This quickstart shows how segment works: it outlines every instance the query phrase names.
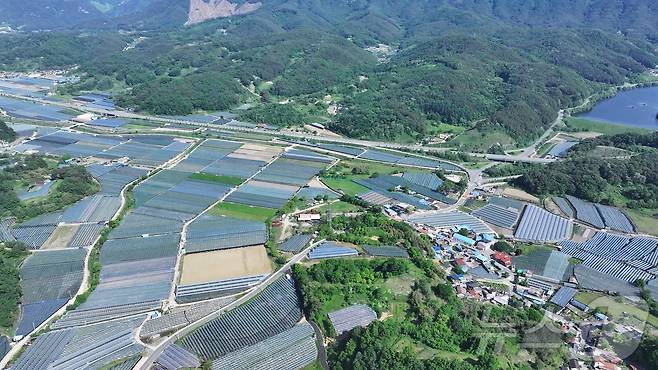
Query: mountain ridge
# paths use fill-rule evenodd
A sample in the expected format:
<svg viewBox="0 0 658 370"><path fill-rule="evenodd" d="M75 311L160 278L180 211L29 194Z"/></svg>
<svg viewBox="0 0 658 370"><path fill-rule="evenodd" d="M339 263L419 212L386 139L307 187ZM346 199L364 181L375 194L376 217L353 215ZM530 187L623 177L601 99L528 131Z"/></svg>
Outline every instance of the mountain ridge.
<svg viewBox="0 0 658 370"><path fill-rule="evenodd" d="M226 0L190 0L190 9L188 15L188 19L185 25L194 25L208 20L248 14L257 10L262 6L261 2L253 2L246 1L241 3L237 2L233 2Z"/></svg>
<svg viewBox="0 0 658 370"><path fill-rule="evenodd" d="M573 1L573 15L555 23L556 15L567 11L569 1L555 0L555 14L536 20L537 11L545 11L549 0L520 1L452 0L261 0L261 7L237 16L236 9L247 1L225 0L223 12L205 14L196 25L181 26L188 18L190 2L180 3L167 23L132 13L122 18L122 27L143 27L149 31L128 33L105 30L98 32L19 33L11 37L0 37L0 68L44 68L77 66L82 82L61 88L68 94L98 90L114 90L118 105L153 114L184 115L200 110L214 111L234 108L248 101L254 109L240 113L242 119L283 125L300 124L321 118L333 131L352 137L388 140L421 141L445 123L479 136L495 133L505 143L525 143L538 136L554 121L560 108L578 105L589 96L618 85L641 82L641 74L658 65L654 26L658 19L658 10L649 0ZM172 0L146 0L130 9L156 14ZM390 52L378 61L371 51L382 43ZM148 37L136 47L124 52L125 45L141 34ZM637 25L624 17L641 12ZM222 4L221 0L203 0L205 4ZM331 107L324 106L325 97L331 97ZM515 13L509 6L524 5ZM582 21L596 18L593 26ZM231 15L212 20L204 18ZM602 12L608 16L597 19Z"/></svg>
<svg viewBox="0 0 658 370"><path fill-rule="evenodd" d="M314 22L340 23L348 19L355 20L363 17L386 23L406 24L414 26L423 23L429 27L433 24L446 24L436 9L440 9L450 14L469 13L514 25L550 27L582 27L597 28L658 40L658 2L650 0L520 0L401 0L393 2L385 0L265 0L254 1L234 0L104 0L100 1L80 0L5 0L0 5L0 23L27 30L97 28L159 29L180 27L184 24L196 24L213 18L248 14L258 10L278 14L294 10L315 17ZM210 10L206 16L195 9Z"/></svg>

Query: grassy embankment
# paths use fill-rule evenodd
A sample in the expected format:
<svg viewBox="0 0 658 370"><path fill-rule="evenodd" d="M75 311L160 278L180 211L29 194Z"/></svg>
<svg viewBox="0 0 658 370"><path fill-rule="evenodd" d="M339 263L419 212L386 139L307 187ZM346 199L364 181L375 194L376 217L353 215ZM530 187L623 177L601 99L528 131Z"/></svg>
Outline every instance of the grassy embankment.
<svg viewBox="0 0 658 370"><path fill-rule="evenodd" d="M574 132L593 132L608 135L612 135L631 132L642 133L651 133L652 130L644 128L621 125L573 117L565 118L565 121L567 128Z"/></svg>

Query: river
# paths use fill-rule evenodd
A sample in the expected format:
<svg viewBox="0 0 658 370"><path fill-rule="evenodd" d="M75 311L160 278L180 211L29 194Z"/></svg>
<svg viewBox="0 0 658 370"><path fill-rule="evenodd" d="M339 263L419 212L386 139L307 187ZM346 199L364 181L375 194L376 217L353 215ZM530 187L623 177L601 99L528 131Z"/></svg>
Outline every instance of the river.
<svg viewBox="0 0 658 370"><path fill-rule="evenodd" d="M646 87L622 91L612 97L599 102L589 111L578 115L577 117L597 121L601 121L616 124L653 129L658 131L658 120L656 116L658 113L658 87Z"/></svg>

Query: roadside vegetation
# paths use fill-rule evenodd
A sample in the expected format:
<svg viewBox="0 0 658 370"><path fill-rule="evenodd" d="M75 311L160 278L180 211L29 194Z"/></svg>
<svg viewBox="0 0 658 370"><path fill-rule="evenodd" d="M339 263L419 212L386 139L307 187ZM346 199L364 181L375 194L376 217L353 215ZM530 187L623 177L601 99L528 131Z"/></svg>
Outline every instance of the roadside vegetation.
<svg viewBox="0 0 658 370"><path fill-rule="evenodd" d="M560 130L567 132L593 132L605 135L613 135L627 133L651 133L653 130L648 129L623 125L617 125L605 122L595 121L574 117L565 118L566 127L564 127Z"/></svg>
<svg viewBox="0 0 658 370"><path fill-rule="evenodd" d="M29 254L24 244L20 242L6 242L0 244L0 334L10 335L10 332L16 322L21 295L21 290L19 272L19 267L22 262Z"/></svg>

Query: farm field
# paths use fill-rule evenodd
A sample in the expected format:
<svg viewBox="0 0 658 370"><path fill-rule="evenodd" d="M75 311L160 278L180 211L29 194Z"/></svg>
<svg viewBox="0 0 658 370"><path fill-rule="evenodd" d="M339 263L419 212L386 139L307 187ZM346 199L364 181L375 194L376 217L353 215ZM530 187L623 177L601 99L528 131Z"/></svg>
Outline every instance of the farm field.
<svg viewBox="0 0 658 370"><path fill-rule="evenodd" d="M624 209L625 212L630 218L640 233L644 233L649 235L658 236L658 216L658 210L646 210Z"/></svg>
<svg viewBox="0 0 658 370"><path fill-rule="evenodd" d="M79 225L64 225L56 228L54 232L49 237L41 248L42 249L46 249L65 248L70 242L73 237L80 227Z"/></svg>
<svg viewBox="0 0 658 370"><path fill-rule="evenodd" d="M190 254L183 256L183 266L179 285L197 284L244 276L250 276L268 274L272 272L272 267L266 251L263 246L254 246L207 252Z"/></svg>
<svg viewBox="0 0 658 370"><path fill-rule="evenodd" d="M629 314L640 320L645 320L656 329L658 329L658 317L650 314L644 309L630 303L626 303L623 298L615 298L601 293L593 292L580 292L576 294L575 299L583 303L588 305L592 308L597 308L603 312L615 318L619 317L625 313Z"/></svg>
<svg viewBox="0 0 658 370"><path fill-rule="evenodd" d="M253 221L265 221L273 217L278 212L274 209L238 204L236 203L223 202L216 205L210 212L212 214L218 216L224 216Z"/></svg>
<svg viewBox="0 0 658 370"><path fill-rule="evenodd" d="M233 176L220 175L216 175L208 173L202 172L191 174L190 179L211 182L215 182L228 185L236 186L241 184L244 180L241 178Z"/></svg>
<svg viewBox="0 0 658 370"><path fill-rule="evenodd" d="M363 176L350 176L346 178L323 177L322 182L332 190L342 192L346 194L354 196L367 192L368 188L354 182L353 179L362 178L366 178Z"/></svg>
<svg viewBox="0 0 658 370"><path fill-rule="evenodd" d="M505 148L513 144L513 140L508 135L502 132L495 131L489 132L481 132L476 129L472 129L464 132L448 142L448 145L463 150L478 152L486 152L492 145L499 144Z"/></svg>
<svg viewBox="0 0 658 370"><path fill-rule="evenodd" d="M536 197L522 190L510 187L508 187L503 191L503 195L506 196L520 200L533 203L539 203L539 199Z"/></svg>

